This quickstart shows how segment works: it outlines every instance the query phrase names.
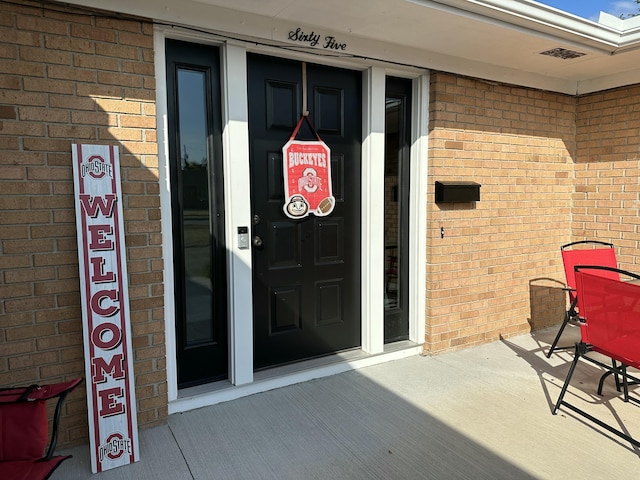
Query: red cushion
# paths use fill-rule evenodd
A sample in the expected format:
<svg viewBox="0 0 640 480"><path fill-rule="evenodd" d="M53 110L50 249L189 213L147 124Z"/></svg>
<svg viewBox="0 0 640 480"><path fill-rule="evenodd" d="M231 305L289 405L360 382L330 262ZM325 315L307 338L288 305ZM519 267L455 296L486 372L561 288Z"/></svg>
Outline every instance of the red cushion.
<svg viewBox="0 0 640 480"><path fill-rule="evenodd" d="M591 345L593 350L608 356L625 364L636 368L640 367L640 284L612 279L593 274L591 270L585 268L576 273L580 313L585 322L581 325L582 342Z"/></svg>
<svg viewBox="0 0 640 480"><path fill-rule="evenodd" d="M617 268L617 260L614 248L596 248L593 249L562 250L561 254L562 256L567 285L573 291L569 291L569 295L572 301L575 295L576 283L574 267L577 265L593 265ZM613 279L619 279L619 273L605 270L589 270L590 273Z"/></svg>
<svg viewBox="0 0 640 480"><path fill-rule="evenodd" d="M0 461L27 460L39 459L43 457L48 443L48 425L46 405L44 400L6 404L0 405ZM1 469L4 471L4 464Z"/></svg>

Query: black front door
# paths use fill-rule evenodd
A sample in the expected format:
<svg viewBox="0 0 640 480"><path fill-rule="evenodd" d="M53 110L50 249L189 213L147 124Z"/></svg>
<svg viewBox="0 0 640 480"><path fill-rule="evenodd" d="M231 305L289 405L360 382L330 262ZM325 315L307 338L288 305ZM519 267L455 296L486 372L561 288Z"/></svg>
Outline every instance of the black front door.
<svg viewBox="0 0 640 480"><path fill-rule="evenodd" d="M174 267L178 385L184 387L224 378L228 376L226 285L221 135L220 79L219 52L217 48L177 41L166 40L170 177L171 177Z"/></svg>
<svg viewBox="0 0 640 480"><path fill-rule="evenodd" d="M307 83L306 87L309 116L317 132L331 150L332 186L337 205L328 217L309 216L302 220L291 220L283 213L284 195L282 157L282 148L289 138L302 112L304 88L303 63L256 55L248 55L248 73L253 255L254 365L256 369L308 358L359 346L361 342L360 294L361 126L361 73L310 64L305 65ZM297 139L313 139L305 121Z"/></svg>

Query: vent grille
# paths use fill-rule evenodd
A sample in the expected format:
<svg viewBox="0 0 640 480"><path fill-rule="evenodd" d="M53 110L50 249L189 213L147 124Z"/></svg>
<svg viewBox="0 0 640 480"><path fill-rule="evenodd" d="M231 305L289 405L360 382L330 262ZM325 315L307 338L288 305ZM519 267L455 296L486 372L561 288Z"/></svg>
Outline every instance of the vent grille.
<svg viewBox="0 0 640 480"><path fill-rule="evenodd" d="M546 55L566 60L567 59L571 59L581 57L587 54L570 50L563 48L556 48L539 53L542 55Z"/></svg>

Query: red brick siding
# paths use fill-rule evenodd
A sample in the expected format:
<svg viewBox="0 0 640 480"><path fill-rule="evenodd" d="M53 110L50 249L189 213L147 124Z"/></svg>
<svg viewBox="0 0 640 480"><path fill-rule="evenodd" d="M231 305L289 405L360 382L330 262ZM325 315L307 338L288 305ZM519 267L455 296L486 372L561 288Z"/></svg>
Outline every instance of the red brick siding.
<svg viewBox="0 0 640 480"><path fill-rule="evenodd" d="M426 350L435 353L487 342L527 331L555 323L562 318L564 297L561 291L564 278L558 246L570 240L573 187L573 153L575 141L575 99L568 96L506 85L501 85L444 73L432 72L430 104L426 311ZM455 180L474 181L481 184L481 200L474 204L434 204L434 184L435 180Z"/></svg>
<svg viewBox="0 0 640 480"><path fill-rule="evenodd" d="M614 243L620 267L638 273L640 258L637 254L640 240L639 214L640 202L640 84L584 96L577 99L578 116L576 142L577 147L576 180L573 209L573 232L576 239L591 238Z"/></svg>

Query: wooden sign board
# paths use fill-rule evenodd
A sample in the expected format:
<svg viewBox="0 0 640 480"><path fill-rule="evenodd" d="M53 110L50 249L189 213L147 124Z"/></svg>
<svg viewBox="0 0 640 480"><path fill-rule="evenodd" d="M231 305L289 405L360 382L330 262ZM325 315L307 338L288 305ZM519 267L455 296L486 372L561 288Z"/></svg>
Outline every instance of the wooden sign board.
<svg viewBox="0 0 640 480"><path fill-rule="evenodd" d="M114 146L73 144L72 149L81 297L83 320L87 396L92 470L95 473L139 461L139 453L132 355L128 288L118 147Z"/></svg>

